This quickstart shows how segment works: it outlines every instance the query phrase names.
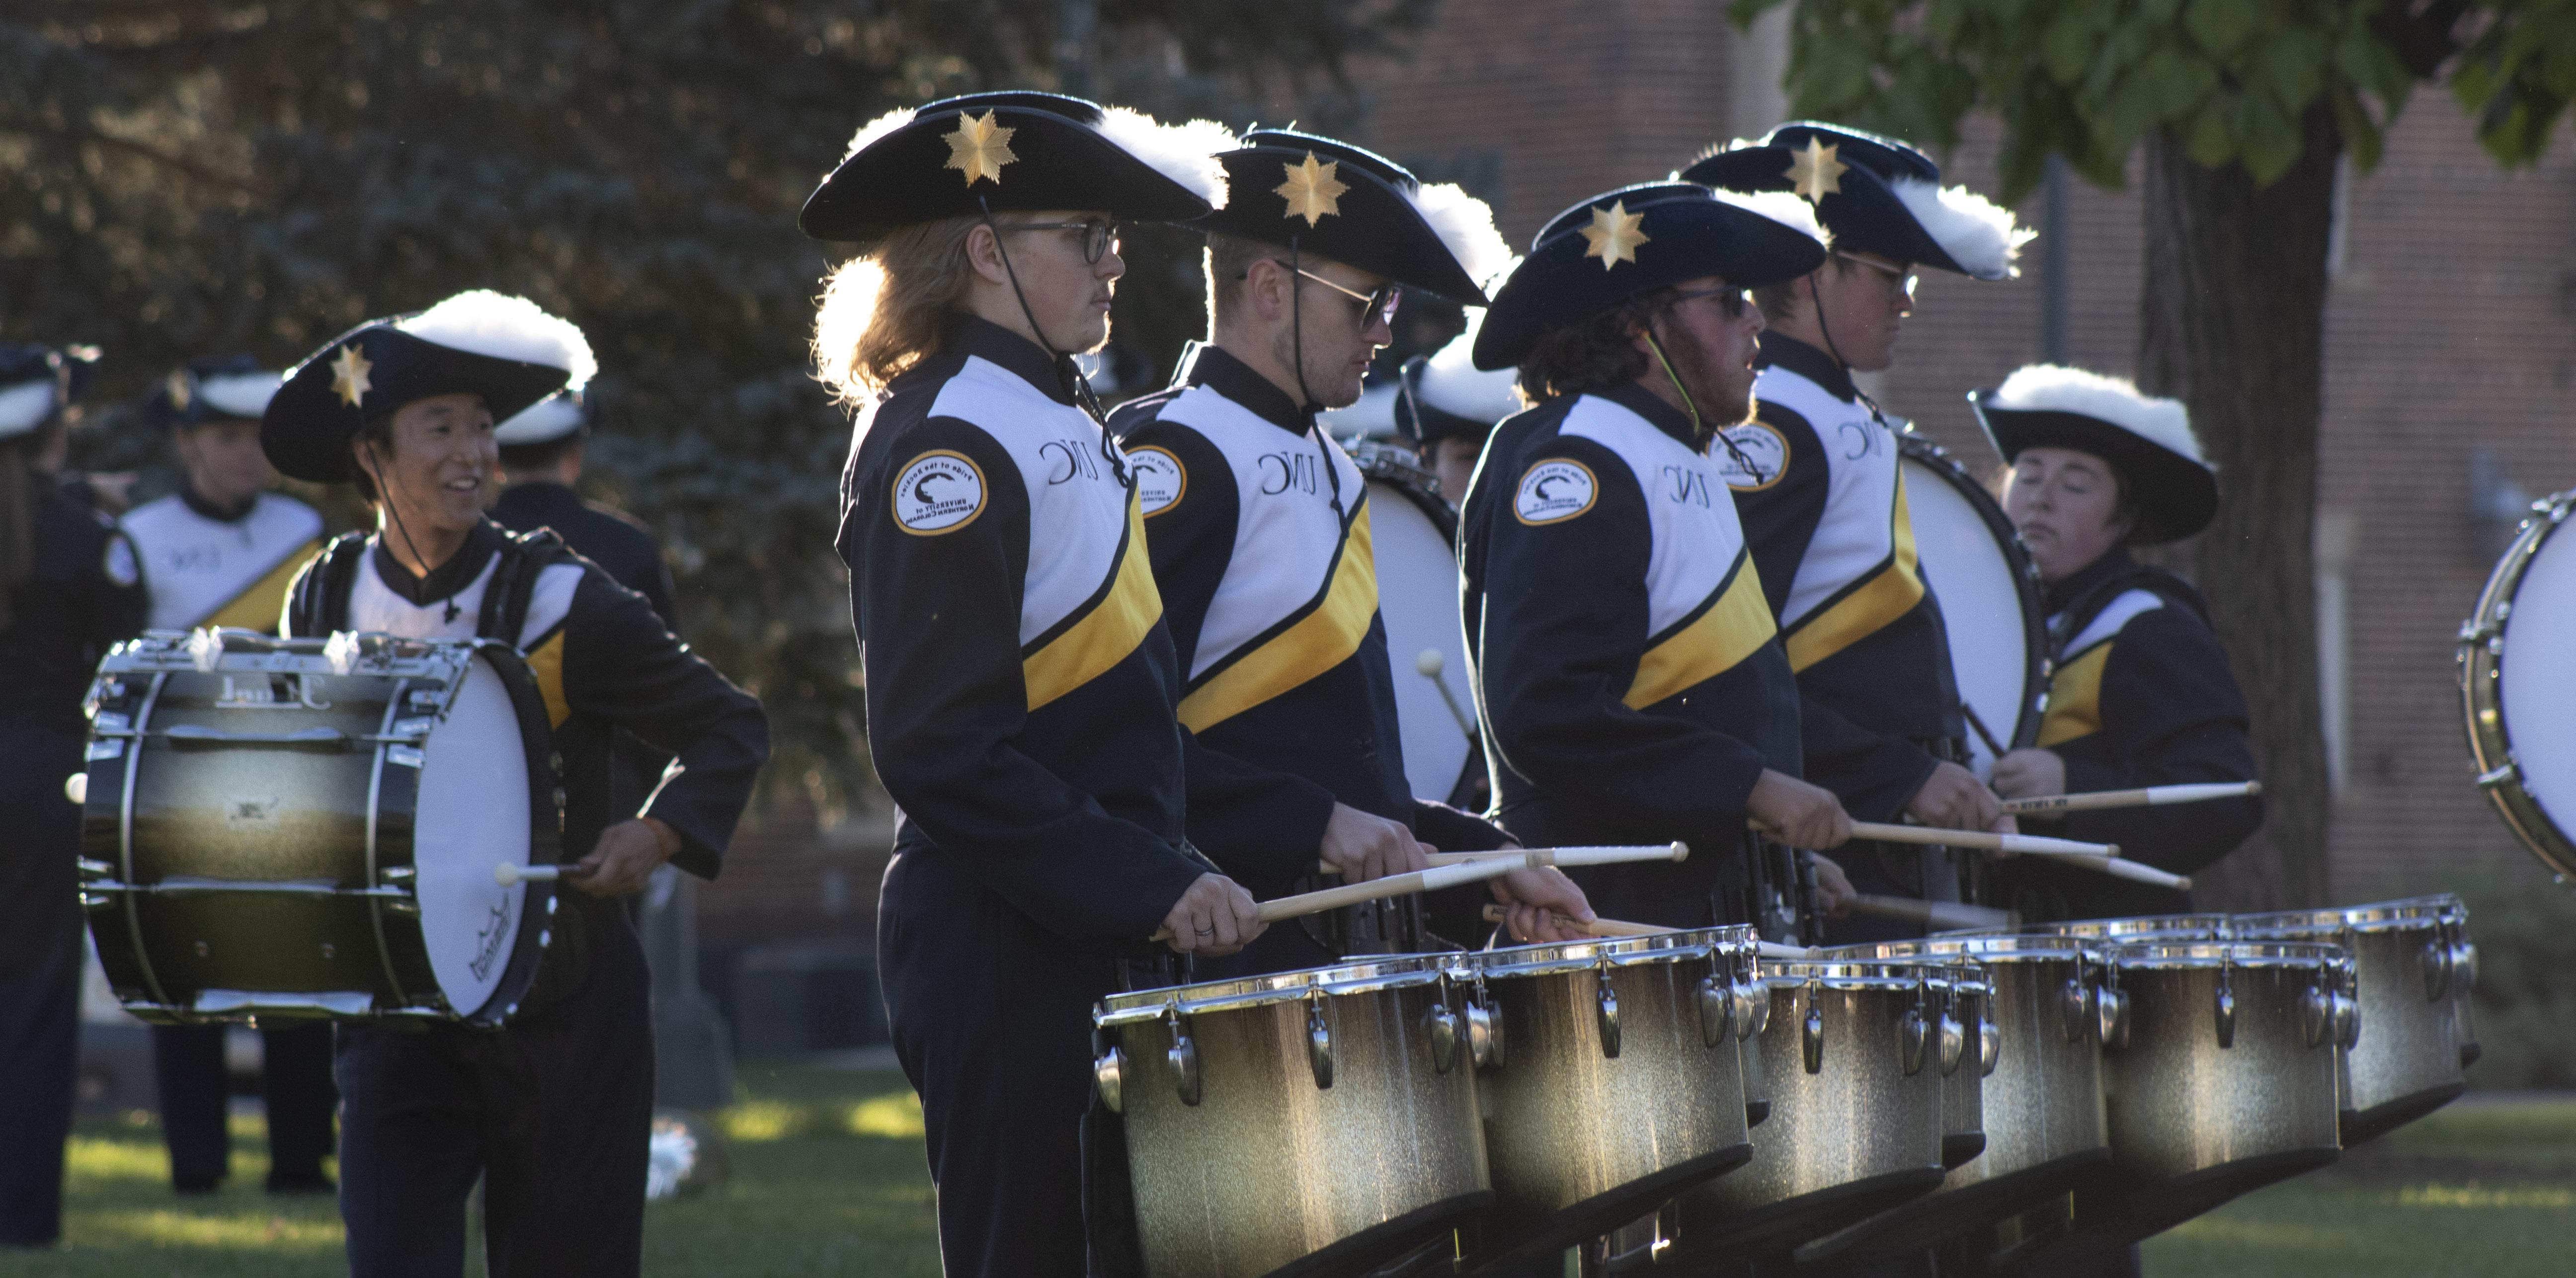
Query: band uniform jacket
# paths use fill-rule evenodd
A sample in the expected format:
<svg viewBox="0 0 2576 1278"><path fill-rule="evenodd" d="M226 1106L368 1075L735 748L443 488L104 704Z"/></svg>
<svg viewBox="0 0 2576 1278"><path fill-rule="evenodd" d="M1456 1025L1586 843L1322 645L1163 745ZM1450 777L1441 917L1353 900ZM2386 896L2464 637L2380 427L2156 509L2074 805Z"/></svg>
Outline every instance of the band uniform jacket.
<svg viewBox="0 0 2576 1278"><path fill-rule="evenodd" d="M321 547L324 520L311 506L280 493L260 492L237 513L222 512L185 487L126 513L120 524L136 547L150 598L150 628L169 630L235 627L267 632L275 625L293 578Z"/></svg>
<svg viewBox="0 0 2576 1278"><path fill-rule="evenodd" d="M1552 399L1501 424L1488 442L1462 513L1463 618L1503 824L1531 845L1686 841L1694 851L1688 861L1572 871L1601 914L1680 927L1712 922L1712 890L1740 880L1748 796L1765 768L1796 776L1801 768L1798 692L1727 489L1683 414L1635 385Z"/></svg>
<svg viewBox="0 0 2576 1278"><path fill-rule="evenodd" d="M1937 761L1923 744L1964 735L1942 618L1918 568L1896 432L1860 395L1837 360L1797 340L1765 332L1755 391L1756 419L1730 429L1711 453L1733 491L1801 696L1806 779L1833 791L1856 820L1893 820L1931 774Z"/></svg>
<svg viewBox="0 0 2576 1278"><path fill-rule="evenodd" d="M2114 549L2090 566L2049 587L2046 596L2055 673L2037 744L2061 756L2068 793L2174 784L2242 782L2257 779L2246 705L2196 589L2169 573L2136 563L2125 549ZM2262 823L2261 799L2247 797L2191 804L2074 813L2029 827L2036 833L2120 845L2123 857L2178 874L2195 873L2232 851ZM2021 858L2007 866L2006 885L2018 907L2039 919L2117 917L2183 912L2190 907L2187 894Z"/></svg>
<svg viewBox="0 0 2576 1278"><path fill-rule="evenodd" d="M549 526L577 553L604 570L620 584L644 596L666 628L678 635L679 627L672 576L651 533L633 517L583 500L573 488L548 480L532 480L516 483L504 490L489 512L502 527L521 533Z"/></svg>

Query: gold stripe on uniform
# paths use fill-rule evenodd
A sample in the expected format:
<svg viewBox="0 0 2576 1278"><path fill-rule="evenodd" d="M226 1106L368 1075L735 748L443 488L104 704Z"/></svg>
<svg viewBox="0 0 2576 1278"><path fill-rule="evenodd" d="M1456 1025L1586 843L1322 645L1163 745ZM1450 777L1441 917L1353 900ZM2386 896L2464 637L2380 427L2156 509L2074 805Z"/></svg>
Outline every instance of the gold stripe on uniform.
<svg viewBox="0 0 2576 1278"><path fill-rule="evenodd" d="M1726 582L1722 582L1715 601L1693 619L1644 653L1622 703L1635 710L1673 697L1731 669L1756 652L1778 632L1764 593L1757 570L1748 553L1740 552Z"/></svg>
<svg viewBox="0 0 2576 1278"><path fill-rule="evenodd" d="M320 552L321 542L317 539L307 543L281 560L271 571L211 613L200 625L219 628L239 628L271 633L278 631L289 590L297 573Z"/></svg>
<svg viewBox="0 0 2576 1278"><path fill-rule="evenodd" d="M1892 524L1892 555L1866 583L1801 622L1786 636L1786 649L1793 671L1801 672L1829 658L1910 612L1926 593L1917 568L1917 556L1902 468L1898 472Z"/></svg>
<svg viewBox="0 0 2576 1278"><path fill-rule="evenodd" d="M1128 525L1114 579L1106 592L1085 616L1022 661L1027 707L1032 712L1107 672L1134 651L1162 615L1162 602L1152 574L1140 502L1132 492L1128 503Z"/></svg>
<svg viewBox="0 0 2576 1278"><path fill-rule="evenodd" d="M2053 676L2048 704L2036 743L2041 749L2095 733L2101 729L2099 698L2101 681L2113 643L2104 640L2058 669Z"/></svg>
<svg viewBox="0 0 2576 1278"><path fill-rule="evenodd" d="M1320 602L1307 614L1252 651L1243 654L1182 700L1177 716L1188 729L1197 733L1305 684L1354 656L1366 636L1378 607L1370 513L1364 503L1344 537L1331 578Z"/></svg>
<svg viewBox="0 0 2576 1278"><path fill-rule="evenodd" d="M569 703L563 688L564 629L559 627L526 656L526 662L542 696L551 727L560 728L570 715Z"/></svg>

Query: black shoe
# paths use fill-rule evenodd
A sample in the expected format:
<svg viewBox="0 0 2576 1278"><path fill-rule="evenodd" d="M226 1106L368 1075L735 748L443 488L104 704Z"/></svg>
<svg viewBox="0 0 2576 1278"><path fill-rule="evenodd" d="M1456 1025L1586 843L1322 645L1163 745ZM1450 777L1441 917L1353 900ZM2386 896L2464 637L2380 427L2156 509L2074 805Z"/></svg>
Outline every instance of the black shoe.
<svg viewBox="0 0 2576 1278"><path fill-rule="evenodd" d="M336 1193L336 1184L328 1177L317 1172L305 1175L291 1176L270 1175L266 1183L266 1193L277 1196L295 1196L328 1195Z"/></svg>
<svg viewBox="0 0 2576 1278"><path fill-rule="evenodd" d="M221 1187L220 1180L197 1182L174 1182L172 1188L175 1193L182 1196L209 1196L218 1193Z"/></svg>

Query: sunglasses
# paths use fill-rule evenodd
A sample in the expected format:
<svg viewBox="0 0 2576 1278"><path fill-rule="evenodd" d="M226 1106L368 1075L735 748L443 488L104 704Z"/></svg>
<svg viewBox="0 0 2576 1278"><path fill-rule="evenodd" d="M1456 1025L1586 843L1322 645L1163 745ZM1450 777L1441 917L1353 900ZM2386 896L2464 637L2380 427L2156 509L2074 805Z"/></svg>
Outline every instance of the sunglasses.
<svg viewBox="0 0 2576 1278"><path fill-rule="evenodd" d="M1843 261L1862 266L1882 275L1910 301L1915 298L1919 277L1914 271L1884 263L1845 252L1835 251L1832 256Z"/></svg>
<svg viewBox="0 0 2576 1278"><path fill-rule="evenodd" d="M1119 223L1094 219L1076 222L1021 223L1008 226L1009 231L1030 231L1059 230L1079 233L1081 249L1085 263L1096 265L1106 254L1119 250L1121 230Z"/></svg>
<svg viewBox="0 0 2576 1278"><path fill-rule="evenodd" d="M1670 304L1676 306L1686 302L1703 298L1716 298L1723 313L1730 318L1741 318L1751 305L1750 292L1737 286L1723 285L1675 294L1670 300Z"/></svg>
<svg viewBox="0 0 2576 1278"><path fill-rule="evenodd" d="M1367 293L1363 293L1286 262L1274 260L1274 264L1291 269L1301 278L1317 283L1360 303L1364 328L1372 321L1391 325L1401 302L1401 286L1392 280ZM1234 277L1239 280L1248 278L1248 270Z"/></svg>

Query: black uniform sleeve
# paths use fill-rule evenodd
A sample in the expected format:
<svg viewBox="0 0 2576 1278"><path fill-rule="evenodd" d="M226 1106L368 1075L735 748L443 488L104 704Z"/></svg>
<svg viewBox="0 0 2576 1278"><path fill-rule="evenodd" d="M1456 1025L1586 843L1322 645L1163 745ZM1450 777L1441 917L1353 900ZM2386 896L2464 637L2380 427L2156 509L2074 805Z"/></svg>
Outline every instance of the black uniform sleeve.
<svg viewBox="0 0 2576 1278"><path fill-rule="evenodd" d="M1829 493L1830 466L1811 424L1798 412L1767 402L1757 402L1757 421L1780 435L1787 458L1785 472L1763 486L1732 489L1740 521L1773 614L1785 624L1789 619L1782 615L1797 571L1823 515ZM1711 444L1720 461L1726 460L1723 442Z"/></svg>
<svg viewBox="0 0 2576 1278"><path fill-rule="evenodd" d="M563 691L570 709L614 723L675 758L639 814L660 819L681 835L683 845L672 863L702 878L713 879L769 749L768 725L761 705L684 645L663 626L645 597L616 583L605 571L586 566L564 633Z"/></svg>
<svg viewBox="0 0 2576 1278"><path fill-rule="evenodd" d="M1515 462L1521 473L1486 477L1496 488L1484 588L1479 696L1499 761L1538 788L1585 799L1622 826L1695 829L1739 825L1747 798L1766 765L1762 752L1743 740L1682 719L1642 714L1622 701L1636 673L1650 619L1646 578L1652 534L1644 495L1625 462L1604 447L1579 438L1559 438ZM1536 525L1520 522L1509 495L1529 466L1548 456L1580 461L1597 477L1594 507L1567 519Z"/></svg>
<svg viewBox="0 0 2576 1278"><path fill-rule="evenodd" d="M1141 825L1109 815L1093 797L1063 781L1013 745L1029 714L1018 632L1030 534L1027 492L1015 462L982 431L963 423L933 418L908 431L883 466L862 467L849 494L836 546L851 572L853 611L866 679L869 746L878 775L908 818L945 854L959 857L987 886L1048 930L1079 941L1131 942L1156 930L1174 902L1207 869ZM897 525L886 499L888 471L933 448L953 450L972 458L985 478L987 507L971 521L938 535L914 535Z"/></svg>
<svg viewBox="0 0 2576 1278"><path fill-rule="evenodd" d="M1511 835L1499 825L1439 802L1416 799L1411 824L1417 839L1443 852L1487 851L1500 848L1513 841Z"/></svg>
<svg viewBox="0 0 2576 1278"><path fill-rule="evenodd" d="M115 644L141 634L149 617L149 598L140 570L140 553L122 530L111 528L106 531L104 554L106 559L118 559L135 568L128 583L120 585L107 573L103 559L100 570L87 575L86 580L90 595L84 612L88 628L87 641L92 654L102 655Z"/></svg>
<svg viewBox="0 0 2576 1278"><path fill-rule="evenodd" d="M1938 766L1938 760L1911 741L1869 730L1802 692L1801 701L1802 751L1806 780L1834 793L1854 820L1884 822L1896 819Z"/></svg>
<svg viewBox="0 0 2576 1278"><path fill-rule="evenodd" d="M2257 778L2246 707L2224 651L2207 625L2186 609L2171 604L2138 615L2123 626L2105 663L2099 693L2100 731L2060 745L2070 792L2175 784L2239 782ZM2260 799L2246 798L2191 804L2068 814L2062 822L2062 837L2119 844L2124 856L2174 873L2191 874L2220 859L2250 836L2263 820Z"/></svg>

